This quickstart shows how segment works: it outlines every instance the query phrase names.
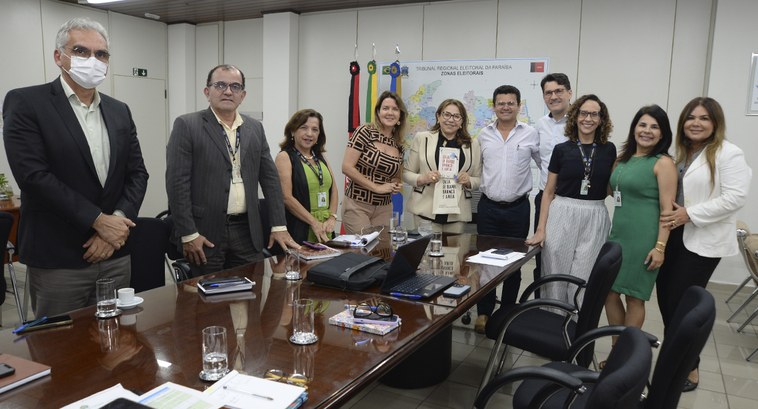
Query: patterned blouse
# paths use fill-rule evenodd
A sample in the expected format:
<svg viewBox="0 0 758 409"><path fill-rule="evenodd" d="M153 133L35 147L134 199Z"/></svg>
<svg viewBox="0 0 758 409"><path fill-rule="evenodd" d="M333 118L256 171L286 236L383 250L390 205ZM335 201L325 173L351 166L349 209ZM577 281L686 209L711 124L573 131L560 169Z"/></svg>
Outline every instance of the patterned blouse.
<svg viewBox="0 0 758 409"><path fill-rule="evenodd" d="M403 161L402 152L402 147L398 145L392 137L385 136L372 126L363 125L356 129L346 147L356 149L361 153L355 168L374 183L388 183L398 176ZM376 206L391 204L391 193L381 194L373 192L351 180L346 191L347 196L354 200ZM396 157L380 151L376 146L374 142L396 147L400 153L400 157Z"/></svg>

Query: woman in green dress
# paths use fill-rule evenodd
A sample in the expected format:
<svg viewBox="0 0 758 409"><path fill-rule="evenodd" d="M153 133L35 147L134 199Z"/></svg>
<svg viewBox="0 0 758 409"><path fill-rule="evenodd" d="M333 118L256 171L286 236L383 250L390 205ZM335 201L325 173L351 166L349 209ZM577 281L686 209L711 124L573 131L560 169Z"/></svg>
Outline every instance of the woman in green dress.
<svg viewBox="0 0 758 409"><path fill-rule="evenodd" d="M297 112L291 117L284 129L284 139L280 144L281 151L276 156L275 163L278 170L286 211L287 229L297 244L304 241L321 242L329 240L333 234L336 221L336 212L338 204L338 195L332 171L324 156L326 139L322 115L313 109L305 109Z"/></svg>
<svg viewBox="0 0 758 409"><path fill-rule="evenodd" d="M622 245L622 265L617 278L606 300L605 307L609 324L642 327L645 317L644 302L649 300L656 280L658 269L664 261L664 253L670 230L659 222L660 212L671 210L676 193L677 173L675 165L668 153L672 140L672 132L666 112L656 104L639 109L632 122L628 137L616 162L610 181L610 187L615 207L609 240L616 241ZM626 310L620 295L625 294Z"/></svg>

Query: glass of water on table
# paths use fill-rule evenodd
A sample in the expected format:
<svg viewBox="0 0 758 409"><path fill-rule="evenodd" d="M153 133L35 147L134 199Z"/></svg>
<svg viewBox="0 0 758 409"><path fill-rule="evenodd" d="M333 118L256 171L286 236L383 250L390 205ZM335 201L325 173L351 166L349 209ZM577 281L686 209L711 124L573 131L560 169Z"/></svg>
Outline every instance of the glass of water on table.
<svg viewBox="0 0 758 409"><path fill-rule="evenodd" d="M210 326L202 329L202 358L203 368L199 375L200 379L207 381L215 381L221 378L229 372L228 365L227 342L227 332L225 327L217 326Z"/></svg>

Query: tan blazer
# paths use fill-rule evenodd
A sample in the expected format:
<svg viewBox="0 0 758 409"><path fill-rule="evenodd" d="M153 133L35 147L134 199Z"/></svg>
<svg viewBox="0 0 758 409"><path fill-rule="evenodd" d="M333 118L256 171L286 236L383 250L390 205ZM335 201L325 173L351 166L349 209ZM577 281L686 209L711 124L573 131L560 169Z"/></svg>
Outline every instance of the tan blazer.
<svg viewBox="0 0 758 409"><path fill-rule="evenodd" d="M746 162L743 150L725 140L716 155L715 186L711 190L710 175L705 153L701 153L689 167L683 178L684 205L692 222L684 225L683 242L687 249L701 256L714 258L735 255L739 252L738 245L735 239L736 221L736 212L745 205L753 172Z"/></svg>
<svg viewBox="0 0 758 409"><path fill-rule="evenodd" d="M434 219L432 206L434 193L434 185L417 186L417 181L420 176L437 169L435 158L435 152L437 145L439 133L426 131L417 133L404 163L403 181L411 185L413 189L408 207L411 213ZM481 170L481 151L477 140L473 138L471 146L461 148L466 159L461 170L466 172L470 175L471 190L477 190L480 184ZM471 196L464 187L464 193L459 199L460 214L450 214L448 220L452 222L468 222L472 220L471 203Z"/></svg>

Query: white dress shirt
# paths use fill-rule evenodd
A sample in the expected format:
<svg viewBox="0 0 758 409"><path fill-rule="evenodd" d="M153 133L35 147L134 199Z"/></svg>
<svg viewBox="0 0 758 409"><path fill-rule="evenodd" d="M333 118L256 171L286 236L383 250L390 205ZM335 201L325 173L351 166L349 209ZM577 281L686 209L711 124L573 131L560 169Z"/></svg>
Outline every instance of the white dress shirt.
<svg viewBox="0 0 758 409"><path fill-rule="evenodd" d="M529 159L533 159L539 168L541 163L539 148L539 135L534 128L523 122L518 121L505 140L497 128L497 120L481 130L478 137L482 153L483 164L480 191L493 201L502 202L512 202L522 197L531 191L533 185Z"/></svg>
<svg viewBox="0 0 758 409"><path fill-rule="evenodd" d="M544 190L547 181L548 173L548 168L554 147L558 144L568 140L564 133L566 122L566 117L565 115L557 121L553 118L551 112L537 121L535 128L539 135L539 148L541 161L539 190Z"/></svg>

